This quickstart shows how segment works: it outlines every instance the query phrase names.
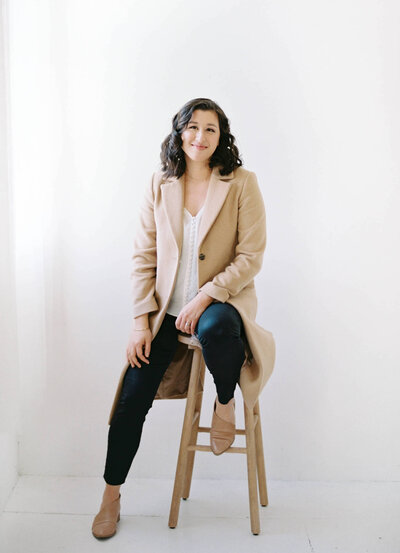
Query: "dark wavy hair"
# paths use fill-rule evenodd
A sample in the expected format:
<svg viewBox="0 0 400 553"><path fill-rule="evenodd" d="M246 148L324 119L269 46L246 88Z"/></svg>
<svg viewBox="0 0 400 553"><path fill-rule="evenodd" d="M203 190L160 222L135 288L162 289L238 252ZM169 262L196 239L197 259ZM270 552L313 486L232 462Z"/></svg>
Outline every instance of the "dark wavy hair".
<svg viewBox="0 0 400 553"><path fill-rule="evenodd" d="M238 149L235 143L235 137L231 134L229 120L219 105L210 99L206 98L197 98L189 101L176 113L172 119L172 131L162 142L160 155L161 161L161 166L165 179L174 176L178 178L184 174L186 167L185 154L181 147L182 143L181 134L186 127L191 118L193 112L198 109L203 110L212 110L217 114L219 122L220 132L220 139L217 147L209 161L209 167L220 166L220 175L226 175L244 163L240 158Z"/></svg>

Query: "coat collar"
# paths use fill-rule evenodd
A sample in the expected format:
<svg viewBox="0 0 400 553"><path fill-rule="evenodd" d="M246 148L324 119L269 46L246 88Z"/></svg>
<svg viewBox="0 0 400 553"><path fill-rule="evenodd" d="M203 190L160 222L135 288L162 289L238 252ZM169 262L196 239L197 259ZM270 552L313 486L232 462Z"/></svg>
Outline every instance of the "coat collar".
<svg viewBox="0 0 400 553"><path fill-rule="evenodd" d="M233 176L233 171L227 175L220 176L218 166L212 168L208 189L198 232L198 245L199 247L215 220L222 207L229 190ZM183 218L184 196L184 175L179 178L175 177L171 177L161 184L162 201L179 253L181 252L183 237Z"/></svg>

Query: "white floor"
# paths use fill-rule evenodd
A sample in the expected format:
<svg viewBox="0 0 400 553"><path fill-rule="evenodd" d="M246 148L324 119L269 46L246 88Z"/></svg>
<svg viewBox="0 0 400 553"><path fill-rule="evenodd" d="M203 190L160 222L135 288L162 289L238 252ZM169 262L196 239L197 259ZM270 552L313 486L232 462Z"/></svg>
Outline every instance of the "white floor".
<svg viewBox="0 0 400 553"><path fill-rule="evenodd" d="M0 518L0 553L88 553L100 551L118 553L144 551L183 553L217 551L221 553L249 552L278 553L372 553L376 552L400 553L400 483L341 483L268 481L269 503L268 507L260 507L261 533L256 537L250 532L247 481L193 480L190 499L181 502L178 526L174 530L167 527L173 480L128 480L121 488L121 517L116 535L106 540L98 540L91 535L91 523L100 503L103 486L103 478L49 477L22 476L19 480Z"/></svg>

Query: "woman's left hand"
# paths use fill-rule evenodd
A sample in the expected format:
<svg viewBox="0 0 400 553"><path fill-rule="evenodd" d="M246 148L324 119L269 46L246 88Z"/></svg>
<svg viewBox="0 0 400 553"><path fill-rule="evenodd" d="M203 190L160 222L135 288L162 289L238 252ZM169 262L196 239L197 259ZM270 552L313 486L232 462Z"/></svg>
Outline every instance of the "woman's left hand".
<svg viewBox="0 0 400 553"><path fill-rule="evenodd" d="M175 327L185 333L193 335L199 318L206 308L213 302L213 298L209 296L201 290L193 299L182 308L175 322Z"/></svg>

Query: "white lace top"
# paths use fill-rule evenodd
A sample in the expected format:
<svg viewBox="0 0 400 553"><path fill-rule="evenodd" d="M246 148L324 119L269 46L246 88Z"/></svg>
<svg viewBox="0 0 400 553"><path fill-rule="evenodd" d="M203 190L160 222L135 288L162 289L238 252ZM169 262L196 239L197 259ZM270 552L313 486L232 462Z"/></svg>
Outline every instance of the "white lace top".
<svg viewBox="0 0 400 553"><path fill-rule="evenodd" d="M204 207L204 203L198 213L193 217L188 210L184 207L183 232L183 239L181 257L179 262L178 273L173 292L166 312L177 317L181 310L198 292L198 271L197 242L198 230Z"/></svg>

